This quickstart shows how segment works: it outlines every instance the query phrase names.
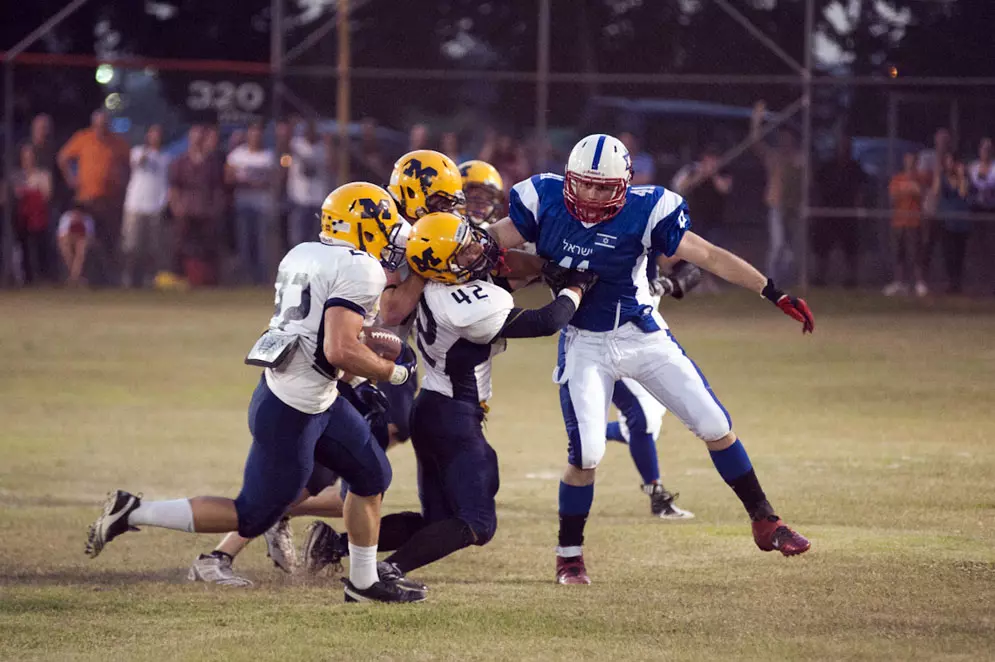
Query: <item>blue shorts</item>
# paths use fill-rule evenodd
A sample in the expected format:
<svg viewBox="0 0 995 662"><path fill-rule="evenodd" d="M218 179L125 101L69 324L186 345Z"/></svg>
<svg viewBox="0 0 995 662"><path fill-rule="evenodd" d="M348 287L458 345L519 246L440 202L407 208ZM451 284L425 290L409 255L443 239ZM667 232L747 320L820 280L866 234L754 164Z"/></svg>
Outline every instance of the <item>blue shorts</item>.
<svg viewBox="0 0 995 662"><path fill-rule="evenodd" d="M366 422L346 399L339 397L327 411L317 414L306 414L286 404L274 395L262 377L250 400L248 420L253 439L244 469L242 489L235 501L239 524L238 531L243 537L252 538L262 534L280 519L308 484L316 461L354 483L353 491L360 496L369 496L383 492L390 483L391 471L385 454L375 440Z"/></svg>
<svg viewBox="0 0 995 662"><path fill-rule="evenodd" d="M418 462L418 484L423 516L428 523L454 518L462 519L473 531L478 545L486 543L493 537L497 524L495 497L499 488L498 457L483 435L482 424L485 412L478 404L455 400L433 391L422 390L415 399L412 414L412 442Z"/></svg>

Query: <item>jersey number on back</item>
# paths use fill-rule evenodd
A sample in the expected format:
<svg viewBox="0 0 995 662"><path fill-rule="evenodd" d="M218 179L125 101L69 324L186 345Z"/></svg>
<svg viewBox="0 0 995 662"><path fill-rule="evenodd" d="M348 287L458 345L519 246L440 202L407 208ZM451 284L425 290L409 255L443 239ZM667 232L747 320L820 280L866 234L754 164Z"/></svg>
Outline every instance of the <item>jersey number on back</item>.
<svg viewBox="0 0 995 662"><path fill-rule="evenodd" d="M279 318L277 329L283 331L290 322L303 320L309 315L311 303L311 295L308 274L304 273L298 273L291 276L285 272L280 271L276 282L277 290L275 302L274 318ZM299 290L299 304L284 309L285 294L287 290Z"/></svg>
<svg viewBox="0 0 995 662"><path fill-rule="evenodd" d="M470 304L475 300L481 300L489 298L487 294L482 294L483 286L475 284L470 286L467 288L460 288L450 294L457 303L466 303Z"/></svg>

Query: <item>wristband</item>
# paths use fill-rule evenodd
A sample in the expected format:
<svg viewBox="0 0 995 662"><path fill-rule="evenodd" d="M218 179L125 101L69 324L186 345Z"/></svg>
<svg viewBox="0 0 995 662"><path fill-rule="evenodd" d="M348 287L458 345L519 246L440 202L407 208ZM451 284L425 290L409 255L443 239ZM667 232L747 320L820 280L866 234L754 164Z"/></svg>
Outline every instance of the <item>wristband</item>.
<svg viewBox="0 0 995 662"><path fill-rule="evenodd" d="M575 309L579 307L581 301L581 297L576 293L571 290L565 288L559 291L558 296L564 296L570 299L575 304Z"/></svg>
<svg viewBox="0 0 995 662"><path fill-rule="evenodd" d="M405 366L398 365L394 365L389 378L389 383L396 386L404 384L408 380L409 372Z"/></svg>
<svg viewBox="0 0 995 662"><path fill-rule="evenodd" d="M761 293L763 297L767 299L776 305L781 298L786 294L782 291L777 289L772 280L769 277L766 284Z"/></svg>

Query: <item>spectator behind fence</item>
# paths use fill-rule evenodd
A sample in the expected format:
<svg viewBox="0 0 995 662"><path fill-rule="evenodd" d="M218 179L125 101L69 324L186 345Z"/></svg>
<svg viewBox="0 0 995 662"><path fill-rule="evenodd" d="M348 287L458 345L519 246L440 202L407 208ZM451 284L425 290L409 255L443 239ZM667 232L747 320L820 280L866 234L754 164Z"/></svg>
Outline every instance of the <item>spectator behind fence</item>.
<svg viewBox="0 0 995 662"><path fill-rule="evenodd" d="M123 196L128 179L129 163L129 145L123 138L109 131L107 114L99 110L91 114L91 127L76 132L58 153L57 161L64 179L75 194L75 199L85 204L94 221L96 242L95 249L98 256L96 266L103 284L110 284L117 275L115 255L119 242Z"/></svg>
<svg viewBox="0 0 995 662"><path fill-rule="evenodd" d="M272 178L277 175L275 170L278 166L272 151L263 147L262 125L254 124L246 131L246 143L234 149L227 157L226 180L234 186L234 200L236 243L243 275L252 283L258 285L266 283L270 275L267 270L268 247L275 228L276 214L271 188Z"/></svg>
<svg viewBox="0 0 995 662"><path fill-rule="evenodd" d="M171 265L162 262L163 253L161 248L166 242L164 238L164 213L167 201L169 165L170 158L161 151L163 138L162 127L156 123L147 129L144 144L132 148L130 159L132 173L125 195L121 245L124 264L122 283L123 287L144 286L147 280L157 272Z"/></svg>
<svg viewBox="0 0 995 662"><path fill-rule="evenodd" d="M906 282L907 278L913 279L915 294L920 297L928 295L928 291L921 268L921 235L922 207L924 192L916 164L916 155L910 151L903 156L903 170L893 176L889 184L889 195L893 211L891 222L891 243L894 274L893 281L884 287L883 294L890 296L908 293L911 289L911 282Z"/></svg>
<svg viewBox="0 0 995 662"><path fill-rule="evenodd" d="M408 151L420 150L429 148L429 128L424 124L419 123L413 125L409 131L409 138Z"/></svg>
<svg viewBox="0 0 995 662"><path fill-rule="evenodd" d="M949 130L945 128L940 128L935 131L933 139L933 147L921 150L918 156L917 167L924 190L921 245L923 250L921 261L923 272L927 279L929 275L933 248L940 242L942 233L942 226L936 219L938 199L934 184L942 169L941 166L947 153L952 153L952 138Z"/></svg>
<svg viewBox="0 0 995 662"><path fill-rule="evenodd" d="M764 164L767 180L765 194L765 203L768 208L768 247L766 263L767 274L777 283L788 282L788 276L799 252L796 245L800 240L800 230L798 226L801 204L801 181L804 158L799 149L795 135L785 128L777 130L776 147L772 148L766 144L761 136L761 128L766 112L766 102L758 101L754 106L751 121L750 137L753 151Z"/></svg>
<svg viewBox="0 0 995 662"><path fill-rule="evenodd" d="M965 218L952 218L947 215L963 215L970 211L970 187L965 165L955 159L952 153L948 151L943 156L942 167L933 181L933 192L937 201L936 215L942 230L945 263L948 279L948 294L960 294L963 290L963 275L967 241L971 227L971 221Z"/></svg>
<svg viewBox="0 0 995 662"><path fill-rule="evenodd" d="M67 284L72 287L85 285L86 281L83 275L87 255L95 234L94 220L82 203L73 202L68 210L60 217L57 230L57 243L63 263L68 274L67 279Z"/></svg>
<svg viewBox="0 0 995 662"><path fill-rule="evenodd" d="M440 137L440 144L439 151L449 157L457 164L462 163L467 160L466 155L461 152L460 147L460 142L458 133L453 131L449 131L443 133Z"/></svg>
<svg viewBox="0 0 995 662"><path fill-rule="evenodd" d="M822 165L816 172L814 180L819 206L848 209L863 207L867 177L858 162L852 158L852 144L849 136L842 136L838 142L834 159ZM842 282L846 288L857 287L859 277L859 230L858 219L851 217L817 218L812 221L812 252L815 258L815 273L812 284L823 285L827 282L830 257L834 245L839 245L846 260L846 275Z"/></svg>
<svg viewBox="0 0 995 662"><path fill-rule="evenodd" d="M993 162L993 146L991 138L984 137L979 144L978 159L971 163L969 170L969 179L974 193L973 197L974 207L980 211L995 211L995 162Z"/></svg>
<svg viewBox="0 0 995 662"><path fill-rule="evenodd" d="M655 184L656 172L655 162L652 156L646 153L641 151L639 141L634 134L628 132L624 132L617 136L629 151L632 165L633 173L631 185L648 185Z"/></svg>
<svg viewBox="0 0 995 662"><path fill-rule="evenodd" d="M708 145L703 151L699 161L688 165L678 171L672 182L675 191L685 197L693 215L696 228L695 232L712 242L720 245L724 244L723 225L726 201L733 185L732 176L719 168L721 153L717 145ZM708 292L717 292L719 287L712 275L706 273L703 278L702 290Z"/></svg>
<svg viewBox="0 0 995 662"><path fill-rule="evenodd" d="M494 139L487 138L480 152L479 159L490 163L497 169L505 182L509 182L513 185L527 178L530 172L530 165L524 147L507 134L503 134Z"/></svg>
<svg viewBox="0 0 995 662"><path fill-rule="evenodd" d="M306 123L303 135L294 137L290 144L292 160L289 170L287 189L291 205L288 240L291 247L307 241L314 241L319 228L316 216L324 199L335 186L331 180L328 147L321 142L315 122L311 121Z"/></svg>
<svg viewBox="0 0 995 662"><path fill-rule="evenodd" d="M205 152L203 127L195 125L188 132L188 150L176 159L170 167L168 196L170 209L174 218L174 269L185 276L191 285L209 285L216 283L221 254L224 225L223 213L225 202L223 167L220 160Z"/></svg>
<svg viewBox="0 0 995 662"><path fill-rule="evenodd" d="M24 144L19 151L20 167L12 173L5 188L5 196L14 206L14 225L16 238L21 251L24 282L30 284L40 282L45 276L49 259L49 248L50 202L52 194L52 176L50 171L38 165L33 147L29 144Z"/></svg>
<svg viewBox="0 0 995 662"><path fill-rule="evenodd" d="M382 151L377 135L377 124L374 119L367 117L361 120L361 137L358 145L348 144L339 147L344 148L348 147L352 157L350 161L350 178L354 181L364 181L376 184L386 184L394 161L388 162Z"/></svg>

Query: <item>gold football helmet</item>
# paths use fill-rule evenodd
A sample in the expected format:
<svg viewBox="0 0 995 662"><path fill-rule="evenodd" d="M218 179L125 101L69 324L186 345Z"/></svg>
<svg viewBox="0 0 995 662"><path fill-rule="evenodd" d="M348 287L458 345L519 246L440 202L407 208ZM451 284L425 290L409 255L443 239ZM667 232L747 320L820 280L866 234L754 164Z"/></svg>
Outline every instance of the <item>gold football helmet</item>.
<svg viewBox="0 0 995 662"><path fill-rule="evenodd" d="M459 169L462 176L463 189L466 200L464 207L459 211L475 225L483 228L499 219L504 207L504 192L503 181L497 169L487 162L479 160L470 160L459 165Z"/></svg>
<svg viewBox="0 0 995 662"><path fill-rule="evenodd" d="M324 241L337 240L345 242L376 257L385 268L392 271L404 261L404 235L407 225L398 213L395 202L387 191L373 184L362 182L354 182L338 187L327 196L321 207L321 229L320 238Z"/></svg>
<svg viewBox="0 0 995 662"><path fill-rule="evenodd" d="M483 232L456 214L445 212L434 212L424 216L414 223L407 241L407 260L413 271L426 279L449 284L456 284L486 277L495 264L493 248L497 248Z"/></svg>
<svg viewBox="0 0 995 662"><path fill-rule="evenodd" d="M439 152L431 150L415 150L404 155L395 164L387 187L403 216L412 222L429 213L436 212L452 212L465 202L462 186L462 178L456 164L447 156Z"/></svg>

